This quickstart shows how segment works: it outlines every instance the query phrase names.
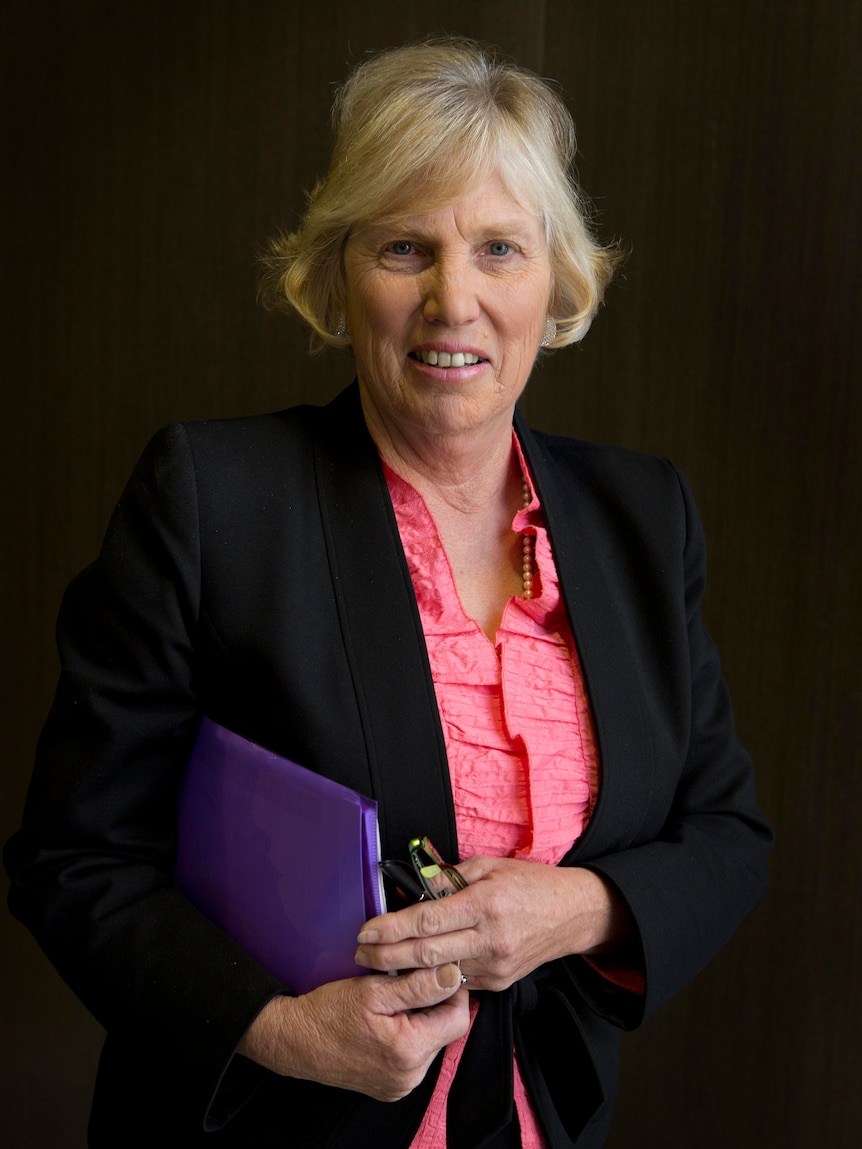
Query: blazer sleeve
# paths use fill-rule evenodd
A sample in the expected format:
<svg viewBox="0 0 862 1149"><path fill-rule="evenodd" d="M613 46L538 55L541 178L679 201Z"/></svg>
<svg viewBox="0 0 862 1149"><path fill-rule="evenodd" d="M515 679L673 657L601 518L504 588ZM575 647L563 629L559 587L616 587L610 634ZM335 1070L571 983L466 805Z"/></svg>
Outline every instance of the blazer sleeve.
<svg viewBox="0 0 862 1149"><path fill-rule="evenodd" d="M578 978L592 1004L619 1024L631 1027L648 1017L701 970L732 935L746 915L759 904L766 890L767 858L773 836L757 805L751 760L735 734L732 707L715 647L702 622L700 608L706 577L705 544L700 520L685 477L673 464L667 463L676 477L685 525L681 572L684 589L684 644L687 651L688 697L678 698L679 709L688 715L687 751L681 763L657 762L656 767L670 796L658 809L654 827L648 817L635 844L583 863L608 878L626 901L637 925L645 973L645 995L622 994L591 972Z"/></svg>
<svg viewBox="0 0 862 1149"><path fill-rule="evenodd" d="M282 986L192 906L172 880L177 790L200 719L195 643L200 621L200 570L196 482L184 428L176 426L157 435L138 465L114 514L99 558L67 589L58 624L61 675L53 706L38 746L37 761L20 831L8 843L4 857L12 879L9 908L29 927L62 976L118 1044L141 1050L141 1062L181 1071L186 1099L199 1110L201 1124L218 1125L231 1090L216 1090L249 1023ZM251 1065L238 1057L239 1073L249 1072Z"/></svg>

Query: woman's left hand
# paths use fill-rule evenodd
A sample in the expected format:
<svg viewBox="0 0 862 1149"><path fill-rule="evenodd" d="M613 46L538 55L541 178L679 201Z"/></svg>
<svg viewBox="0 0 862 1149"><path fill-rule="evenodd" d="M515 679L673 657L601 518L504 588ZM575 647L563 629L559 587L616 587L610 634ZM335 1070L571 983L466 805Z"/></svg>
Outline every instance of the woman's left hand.
<svg viewBox="0 0 862 1149"><path fill-rule="evenodd" d="M511 859L477 856L457 865L469 887L444 899L424 902L371 919L360 932L356 963L378 971L400 970L458 962L472 989L501 991L542 964L568 954L602 953L623 946L634 930L628 911L612 886L598 874L582 868L567 868Z"/></svg>

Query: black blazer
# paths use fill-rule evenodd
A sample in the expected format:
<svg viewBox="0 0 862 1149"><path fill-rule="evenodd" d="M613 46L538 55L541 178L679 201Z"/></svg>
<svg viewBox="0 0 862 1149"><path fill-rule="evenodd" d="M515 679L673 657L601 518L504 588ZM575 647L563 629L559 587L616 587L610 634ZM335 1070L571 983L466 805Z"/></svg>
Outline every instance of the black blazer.
<svg viewBox="0 0 862 1149"><path fill-rule="evenodd" d="M52 962L108 1031L91 1121L91 1144L245 1145L408 1145L435 1076L402 1102L387 1106L347 1092L272 1076L233 1054L242 1032L281 985L193 908L172 882L175 796L201 714L378 800L384 854L402 857L408 838L427 832L446 857L459 857L444 744L418 613L378 455L366 431L355 385L326 408L298 408L264 417L174 426L153 439L115 511L101 555L68 589L57 629L63 673L42 739L22 828L7 847L12 910L33 930ZM502 1017L498 1047L514 1037L551 1146L601 1145L616 1088L617 1034L652 1013L706 963L763 895L770 834L757 809L748 757L734 736L730 706L716 654L698 616L706 563L701 528L685 481L672 464L635 453L533 433L517 418L516 425L539 492L592 707L600 752L600 794L590 826L562 863L589 866L613 881L637 922L647 976L643 999L614 988L576 956L550 965L479 1012Z"/></svg>

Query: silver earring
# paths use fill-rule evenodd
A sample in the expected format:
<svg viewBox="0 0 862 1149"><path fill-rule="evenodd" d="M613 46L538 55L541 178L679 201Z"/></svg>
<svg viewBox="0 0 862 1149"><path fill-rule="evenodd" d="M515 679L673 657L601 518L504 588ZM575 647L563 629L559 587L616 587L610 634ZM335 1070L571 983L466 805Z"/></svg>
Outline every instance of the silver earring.
<svg viewBox="0 0 862 1149"><path fill-rule="evenodd" d="M346 319L344 313L340 313L337 323L335 333L336 338L344 338L347 334L347 328Z"/></svg>
<svg viewBox="0 0 862 1149"><path fill-rule="evenodd" d="M557 334L557 325L553 318L549 315L545 320L541 342L541 347L545 348L550 346Z"/></svg>

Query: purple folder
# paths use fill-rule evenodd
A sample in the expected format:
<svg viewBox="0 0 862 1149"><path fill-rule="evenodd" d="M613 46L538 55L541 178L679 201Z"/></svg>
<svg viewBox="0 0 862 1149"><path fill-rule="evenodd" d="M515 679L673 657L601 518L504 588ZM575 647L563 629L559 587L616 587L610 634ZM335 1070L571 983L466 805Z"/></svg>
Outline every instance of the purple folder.
<svg viewBox="0 0 862 1149"><path fill-rule="evenodd" d="M363 923L385 909L378 863L380 853L375 802L204 719L182 784L178 808L178 843L175 877L191 901L297 995L329 981L369 972L353 963L357 934Z"/></svg>

